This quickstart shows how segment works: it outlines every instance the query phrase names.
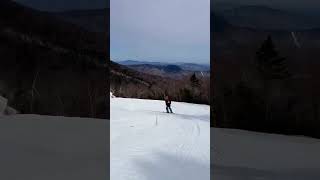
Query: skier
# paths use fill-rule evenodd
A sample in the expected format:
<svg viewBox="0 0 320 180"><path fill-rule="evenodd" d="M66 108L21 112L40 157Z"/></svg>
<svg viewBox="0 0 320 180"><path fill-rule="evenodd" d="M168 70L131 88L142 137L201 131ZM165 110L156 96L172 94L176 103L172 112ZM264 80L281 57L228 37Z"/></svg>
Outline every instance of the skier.
<svg viewBox="0 0 320 180"><path fill-rule="evenodd" d="M168 95L165 95L164 99L166 104L166 109L167 113L172 113L173 113L171 107L171 101ZM170 109L170 112L169 111Z"/></svg>

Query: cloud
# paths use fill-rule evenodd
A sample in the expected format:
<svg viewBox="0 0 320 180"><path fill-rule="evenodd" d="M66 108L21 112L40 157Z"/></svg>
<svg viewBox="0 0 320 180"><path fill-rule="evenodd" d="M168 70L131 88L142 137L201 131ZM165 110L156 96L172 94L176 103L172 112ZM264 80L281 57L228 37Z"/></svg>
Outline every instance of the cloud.
<svg viewBox="0 0 320 180"><path fill-rule="evenodd" d="M111 54L112 58L116 59L137 58L147 60L165 60L188 61L209 61L210 49L210 0L121 0L111 0L111 19Z"/></svg>

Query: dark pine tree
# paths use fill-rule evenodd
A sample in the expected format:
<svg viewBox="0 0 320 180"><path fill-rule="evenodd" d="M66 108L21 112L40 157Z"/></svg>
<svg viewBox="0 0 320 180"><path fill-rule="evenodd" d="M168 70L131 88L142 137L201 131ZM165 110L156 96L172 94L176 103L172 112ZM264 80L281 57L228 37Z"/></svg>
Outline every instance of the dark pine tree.
<svg viewBox="0 0 320 180"><path fill-rule="evenodd" d="M260 48L256 53L256 61L260 77L263 83L263 87L264 111L264 122L260 123L263 124L267 131L275 132L276 131L282 131L289 121L285 114L281 109L282 106L287 103L287 98L283 95L287 95L289 91L286 86L288 85L289 81L285 80L290 77L288 66L286 58L281 57L275 48L272 38L269 36L262 44Z"/></svg>
<svg viewBox="0 0 320 180"><path fill-rule="evenodd" d="M279 56L278 52L276 50L273 42L271 36L268 36L268 37L262 44L260 48L256 53L256 60L258 67L259 71L262 75L264 79L268 80L277 79L284 79L290 76L288 69L288 66L285 58Z"/></svg>
<svg viewBox="0 0 320 180"><path fill-rule="evenodd" d="M195 73L192 73L194 74L190 77L191 87L194 88L199 87L200 86L200 82L198 78L197 78Z"/></svg>

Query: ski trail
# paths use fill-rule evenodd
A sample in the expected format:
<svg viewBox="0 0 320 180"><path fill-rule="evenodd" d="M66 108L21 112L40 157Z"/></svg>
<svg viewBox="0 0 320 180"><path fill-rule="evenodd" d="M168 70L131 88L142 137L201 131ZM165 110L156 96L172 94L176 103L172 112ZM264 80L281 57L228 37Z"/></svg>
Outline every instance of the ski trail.
<svg viewBox="0 0 320 180"><path fill-rule="evenodd" d="M111 98L111 120L110 124L111 136L111 179L114 180L178 180L210 180L210 126L209 121L210 115L209 106L173 102L174 104L174 111L178 114L169 114L160 112L165 108L163 101L157 101L119 98Z"/></svg>

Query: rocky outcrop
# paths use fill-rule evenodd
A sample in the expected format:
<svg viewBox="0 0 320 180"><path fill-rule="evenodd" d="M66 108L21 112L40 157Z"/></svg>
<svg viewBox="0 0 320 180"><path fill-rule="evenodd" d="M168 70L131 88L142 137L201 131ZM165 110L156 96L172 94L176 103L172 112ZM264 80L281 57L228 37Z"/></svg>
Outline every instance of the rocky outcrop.
<svg viewBox="0 0 320 180"><path fill-rule="evenodd" d="M5 98L1 96L0 97L0 115L11 115L18 114L18 111L13 108L9 106L8 105L8 100Z"/></svg>

